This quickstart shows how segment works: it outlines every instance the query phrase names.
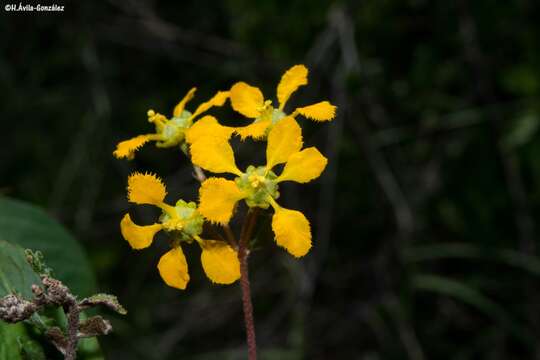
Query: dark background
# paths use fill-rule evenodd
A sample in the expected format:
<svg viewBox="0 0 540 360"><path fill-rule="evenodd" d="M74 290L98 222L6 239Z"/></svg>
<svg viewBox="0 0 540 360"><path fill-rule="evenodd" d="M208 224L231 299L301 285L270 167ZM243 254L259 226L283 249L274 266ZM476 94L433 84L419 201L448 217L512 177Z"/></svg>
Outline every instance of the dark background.
<svg viewBox="0 0 540 360"><path fill-rule="evenodd" d="M293 95L289 108L328 99L340 108L335 122L318 124L301 119L306 145L318 147L331 161L322 177L308 185L283 184L280 204L304 211L312 222L314 247L307 257L297 261L272 243L268 215L259 223L257 248L250 259L258 344L266 359L540 359L540 301L537 241L540 198L540 48L539 3L532 0L427 1L423 0L305 1L115 1L104 2L63 2L64 13L0 13L0 114L2 129L0 176L1 194L41 205L68 227L84 245L96 273L100 290L115 293L130 312L127 317L113 317L114 333L100 340L108 359L186 359L244 358L245 348L239 286L215 287L203 276L195 246L185 247L192 279L186 292L165 287L154 266L168 245L161 234L150 250L133 252L119 234L119 220L128 209L138 223L152 223L157 215L155 209L128 205L125 195L126 176L134 170L156 172L166 180L170 200L196 200L197 186L187 160L177 149L161 150L147 144L131 163L112 158L116 142L152 130L145 117L149 107L167 115L190 87L199 86L197 97L188 109L241 79L259 87L270 98L284 70L301 62L310 68L310 84ZM238 146L240 167L264 159L264 145L247 142ZM240 124L242 118L226 108L215 112L225 124Z"/></svg>

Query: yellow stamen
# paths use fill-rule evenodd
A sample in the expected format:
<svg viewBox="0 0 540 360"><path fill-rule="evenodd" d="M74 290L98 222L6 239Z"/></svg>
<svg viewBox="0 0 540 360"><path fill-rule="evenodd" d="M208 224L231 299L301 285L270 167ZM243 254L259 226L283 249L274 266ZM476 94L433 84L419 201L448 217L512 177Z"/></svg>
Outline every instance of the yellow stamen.
<svg viewBox="0 0 540 360"><path fill-rule="evenodd" d="M258 187L263 183L265 182L265 178L262 176L253 174L248 177L248 180L253 188L257 188Z"/></svg>
<svg viewBox="0 0 540 360"><path fill-rule="evenodd" d="M177 218L173 218L163 223L163 226L166 230L171 231L180 231L183 229L184 225L183 221L181 219Z"/></svg>
<svg viewBox="0 0 540 360"><path fill-rule="evenodd" d="M273 198L269 195L266 199L274 209L276 211L280 209L282 209L281 208Z"/></svg>
<svg viewBox="0 0 540 360"><path fill-rule="evenodd" d="M203 245L203 239L199 238L201 237L197 235L194 235L193 237L201 247L202 249Z"/></svg>
<svg viewBox="0 0 540 360"><path fill-rule="evenodd" d="M270 107L271 107L272 101L270 100L266 100L262 106L256 109L258 110L258 111L262 113L262 112L266 110Z"/></svg>
<svg viewBox="0 0 540 360"><path fill-rule="evenodd" d="M168 120L164 115L157 113L156 114L153 110L149 110L147 114L148 116L148 122L157 124L162 125L162 126L166 124Z"/></svg>

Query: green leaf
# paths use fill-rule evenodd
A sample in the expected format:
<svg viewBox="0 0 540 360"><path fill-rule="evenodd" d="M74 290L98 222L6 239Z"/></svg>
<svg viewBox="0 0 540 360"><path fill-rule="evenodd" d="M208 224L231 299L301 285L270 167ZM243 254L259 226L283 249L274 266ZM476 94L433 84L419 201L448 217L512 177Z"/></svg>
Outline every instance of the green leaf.
<svg viewBox="0 0 540 360"><path fill-rule="evenodd" d="M502 73L503 86L508 90L516 94L523 95L531 95L536 94L540 86L538 79L536 68L526 64L520 63L520 65L515 66L508 70Z"/></svg>
<svg viewBox="0 0 540 360"><path fill-rule="evenodd" d="M16 293L23 296L25 299L29 300L33 297L32 294L31 288L33 284L41 285L41 280L26 260L25 250L19 246L15 245L3 240L0 240L0 298L12 293Z"/></svg>
<svg viewBox="0 0 540 360"><path fill-rule="evenodd" d="M29 336L23 323L11 324L7 324L1 321L0 322L0 360L45 360L45 356L41 347Z"/></svg>
<svg viewBox="0 0 540 360"><path fill-rule="evenodd" d="M69 286L73 293L80 297L87 296L95 292L95 280L88 261L79 243L68 233L64 227L50 217L46 212L39 208L23 202L6 198L0 196L0 238L19 245L24 248L29 248L33 250L39 250L44 254L46 263L54 270L54 276Z"/></svg>
<svg viewBox="0 0 540 360"><path fill-rule="evenodd" d="M471 260L481 259L487 261L493 261L502 263L529 273L534 276L540 276L540 258L536 256L528 255L518 251L510 249L486 249L467 243L453 242L455 243L440 243L414 246L405 250L404 254L406 262L412 262L433 261L444 258L473 259Z"/></svg>
<svg viewBox="0 0 540 360"><path fill-rule="evenodd" d="M28 336L27 335L23 324L7 324L1 321L0 322L0 359L3 360L13 359L14 360L22 360L17 339L20 337Z"/></svg>
<svg viewBox="0 0 540 360"><path fill-rule="evenodd" d="M39 343L34 340L30 339L19 338L18 340L19 344L19 348L21 353L24 360L47 360L43 349Z"/></svg>
<svg viewBox="0 0 540 360"><path fill-rule="evenodd" d="M518 340L530 345L535 344L535 339L524 325L518 322L500 305L490 299L474 288L462 282L436 275L430 274L420 274L413 277L412 284L416 289L434 292L443 295L452 297L475 308L480 312L504 326Z"/></svg>
<svg viewBox="0 0 540 360"><path fill-rule="evenodd" d="M109 294L99 293L101 294L96 294L92 296L81 301L80 305L89 307L93 306L100 305L104 306L122 315L126 315L127 311L119 302L116 296Z"/></svg>
<svg viewBox="0 0 540 360"><path fill-rule="evenodd" d="M502 142L504 146L508 149L515 148L529 143L537 132L540 125L540 120L538 116L535 112L529 112L522 115L516 119L512 127L507 134L503 137Z"/></svg>

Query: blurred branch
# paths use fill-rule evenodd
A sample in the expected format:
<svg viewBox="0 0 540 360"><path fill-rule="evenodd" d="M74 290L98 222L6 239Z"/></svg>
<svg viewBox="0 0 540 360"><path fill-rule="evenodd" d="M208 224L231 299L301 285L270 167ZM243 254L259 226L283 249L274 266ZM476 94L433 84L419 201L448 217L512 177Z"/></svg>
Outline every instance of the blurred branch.
<svg viewBox="0 0 540 360"><path fill-rule="evenodd" d="M111 114L111 108L109 96L106 89L101 66L97 50L94 41L93 36L89 35L87 42L81 53L81 60L87 71L89 76L89 84L92 103L92 119L94 123L95 131L100 133L100 136L94 135L90 136L91 148L93 150L90 154L86 168L82 195L76 215L76 224L79 230L86 231L91 225L97 199L105 173L104 168L105 161L104 156L111 153L103 151L108 128L109 121Z"/></svg>
<svg viewBox="0 0 540 360"><path fill-rule="evenodd" d="M157 38L170 42L179 42L192 47L199 47L205 50L227 56L238 56L245 57L249 56L247 50L241 43L213 35L203 33L193 30L182 28L176 25L166 21L159 17L149 1L139 0L120 1L116 0L111 0L109 2L124 12L127 16L124 20L129 22L134 16L138 17L138 22L144 28L143 31L151 34ZM137 24L137 20L131 23L131 27Z"/></svg>
<svg viewBox="0 0 540 360"><path fill-rule="evenodd" d="M57 213L62 213L65 199L69 193L73 191L74 184L79 181L80 196L77 208L73 213L75 222L79 231L86 231L90 225L104 174L103 148L102 144L105 140L108 127L108 120L110 116L110 101L105 87L97 52L92 36L88 35L83 46L80 50L80 59L84 68L89 75L88 84L91 102L85 114L80 117L80 128L76 135L71 138L69 149L66 153L49 198L49 207ZM80 114L70 114L72 118L77 118Z"/></svg>
<svg viewBox="0 0 540 360"><path fill-rule="evenodd" d="M391 315L395 323L401 340L410 359L422 360L426 358L414 330L410 325L410 319L407 319L404 313L403 305L399 298L394 295L392 295L385 299L384 305L385 305Z"/></svg>
<svg viewBox="0 0 540 360"><path fill-rule="evenodd" d="M514 210L514 218L518 230L521 250L526 253L534 253L535 249L534 222L527 199L526 190L521 175L519 158L509 150L504 148L502 142L502 131L501 126L503 119L499 112L488 107L486 111L495 148L502 167L512 206ZM473 70L475 79L477 101L481 104L489 104L496 103L497 99L494 92L494 86L489 65L480 47L475 24L469 8L469 2L461 0L458 3L459 18L459 27L465 58Z"/></svg>
<svg viewBox="0 0 540 360"><path fill-rule="evenodd" d="M329 56L333 41L336 41L340 51L342 64L336 64L332 72L332 90L337 103L339 113L333 127L328 133L326 153L329 158L329 163L319 197L319 203L321 208L318 219L317 243L316 256L310 265L308 274L302 275L301 288L301 304L298 303L296 312L301 324L306 317L312 302L314 287L318 277L320 268L326 256L331 235L335 196L335 186L338 167L338 148L345 121L352 127L359 139L359 143L372 169L376 179L386 195L393 208L399 231L406 240L414 230L414 220L411 208L398 183L385 159L373 142L368 130L361 121L347 121L351 113L351 105L348 98L348 92L345 86L347 78L351 76L358 76L360 71L360 61L354 37L354 24L343 7L338 6L333 8L329 15L328 26L317 38L317 43L311 49L309 53L312 57L308 63L319 65ZM423 351L412 327L404 321L398 321L399 331L410 359L420 360L424 359Z"/></svg>
<svg viewBox="0 0 540 360"><path fill-rule="evenodd" d="M519 158L511 148L505 148L503 141L503 123L504 119L499 111L490 110L486 114L488 121L491 138L502 170L513 212L514 220L518 234L520 251L528 255L532 255L536 253L535 224L527 196L527 191L522 178ZM465 0L457 1L458 22L464 57L473 72L473 78L476 85L474 97L479 104L489 104L497 101L494 74L481 46L474 17L471 12L471 4ZM526 302L528 315L537 337L540 332L540 313L537 306L539 295L538 291L527 281L523 281L522 285L523 293L529 298ZM536 346L536 357L540 359L540 347Z"/></svg>
<svg viewBox="0 0 540 360"><path fill-rule="evenodd" d="M249 60L255 57L243 45L235 41L189 29L180 27L161 18L154 9L153 2L141 0L118 1L110 0L109 2L124 14L118 15L115 20L102 25L102 29L106 33L105 40L116 41L124 45L148 49L154 49L165 50L168 54L187 62L207 66L214 66L222 63L223 57Z"/></svg>
<svg viewBox="0 0 540 360"><path fill-rule="evenodd" d="M404 234L410 234L414 228L414 216L410 205L390 167L383 155L377 148L373 141L373 137L369 130L362 121L355 120L347 122L359 139L358 143L362 147L363 153L366 157L377 181L392 206L399 231ZM360 65L358 53L354 39L354 27L343 9L335 11L333 17L335 26L336 26L340 35L340 47L344 65L341 84L345 83L345 77L353 75L358 76L360 71ZM367 110L370 116L375 118L379 117L381 113L378 109L381 105L376 104L372 98L368 99L365 95L361 95L366 104ZM346 89L343 89L342 102L342 106L345 112L349 108L346 97ZM345 113L344 118L348 118Z"/></svg>
<svg viewBox="0 0 540 360"><path fill-rule="evenodd" d="M508 101L502 101L491 104L476 106L437 116L437 126L426 128L416 125L409 125L390 127L379 130L373 134L374 139L373 142L377 148L383 148L395 146L433 136L467 130L475 126L480 125L488 121L484 115L485 112L490 112L516 110L530 103L536 102L539 99L529 97L520 99Z"/></svg>
<svg viewBox="0 0 540 360"><path fill-rule="evenodd" d="M392 206L401 239L407 241L415 229L415 223L412 209L397 180L383 155L373 142L373 137L368 127L360 120L346 122L356 134L363 151L378 183ZM337 8L332 16L339 35L341 52L343 60L343 75L340 84L345 84L346 77L353 76L359 76L361 68L360 63L360 58L354 37L354 23L343 8ZM402 317L395 317L402 342L410 359L423 360L425 356L414 329L409 322L404 321ZM382 114L382 107L376 102L374 96L368 96L369 89L365 88L361 95L367 108L368 114L376 120ZM391 252L400 267L404 268L401 260L400 249L403 245L393 243ZM341 106L346 110L351 110L347 97L345 88L341 85ZM390 288L388 292L393 295L394 290ZM394 283L389 286L400 286ZM343 119L349 119L346 114Z"/></svg>

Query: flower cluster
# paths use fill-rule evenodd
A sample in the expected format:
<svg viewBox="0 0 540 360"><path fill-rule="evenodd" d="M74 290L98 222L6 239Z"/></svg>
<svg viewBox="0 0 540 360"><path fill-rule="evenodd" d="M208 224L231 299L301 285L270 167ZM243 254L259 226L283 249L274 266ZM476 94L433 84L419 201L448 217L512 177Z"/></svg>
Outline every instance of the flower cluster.
<svg viewBox="0 0 540 360"><path fill-rule="evenodd" d="M315 147L303 148L302 130L297 121L298 114L315 121L329 121L334 118L336 108L327 101L297 108L287 114L285 106L289 98L299 87L307 84L308 69L302 65L296 65L286 71L277 87L278 106L274 107L271 100L266 100L260 90L243 82L236 83L227 91L219 91L209 100L200 104L192 114L184 108L194 95L195 88L191 89L173 110L173 115L170 119L152 110L148 111L148 121L155 125L155 133L141 135L119 143L113 154L118 158L133 159L137 150L150 141L155 141L158 147L179 147L191 160L194 166L216 174L230 174L232 178L214 177L202 179L199 191L199 204L178 199L174 206L165 203L166 189L161 180L153 174L133 173L128 179L128 201L137 204L148 204L158 207L163 213L153 225L140 226L134 223L129 214L125 215L120 224L122 234L134 250L150 247L156 233L162 230L170 236L171 249L162 256L158 264L158 271L167 285L184 290L189 280L187 263L181 247L183 243L197 243L201 249L201 262L208 279L219 284L231 284L241 277L236 243L202 238L204 221L220 225L229 230L228 225L234 215L238 202L243 201L248 208L273 209L272 228L277 244L296 257L303 257L311 249L311 233L309 221L300 211L287 209L278 204L280 182L289 181L306 183L320 176L328 161ZM230 140L235 134L243 140L247 138L266 141L266 163L262 165L250 165L243 171L238 168ZM213 107L223 106L228 99L233 110L252 120L249 125L238 127L224 126L212 115L201 116Z"/></svg>
<svg viewBox="0 0 540 360"><path fill-rule="evenodd" d="M186 152L184 143L186 130L190 128L196 118L214 106L222 106L229 96L229 92L223 91L218 91L210 100L199 105L196 110L192 113L185 109L186 104L194 97L196 88L192 88L176 106L173 111L173 116L169 119L163 115L150 109L147 113L148 118L148 122L153 123L155 127L155 133L143 134L119 143L113 155L119 159L126 158L130 160L134 158L135 152L140 149L143 145L150 141L156 141L156 145L163 148L178 146L184 147L182 151Z"/></svg>
<svg viewBox="0 0 540 360"><path fill-rule="evenodd" d="M214 283L227 284L233 283L240 277L239 264L235 251L226 242L201 239L200 234L202 233L204 220L195 203L178 200L174 206L165 203L166 189L161 180L154 175L148 174L134 173L128 179L128 200L133 203L154 205L161 209L162 213L157 222L151 225L141 226L134 223L128 213L124 216L120 224L122 235L129 243L133 249L143 249L150 246L156 233L163 230L171 235L171 249L162 256L158 264L159 273L167 285L181 289L185 289L189 280L188 266L180 244L184 242L190 243L196 241L201 248L201 263L206 274Z"/></svg>

